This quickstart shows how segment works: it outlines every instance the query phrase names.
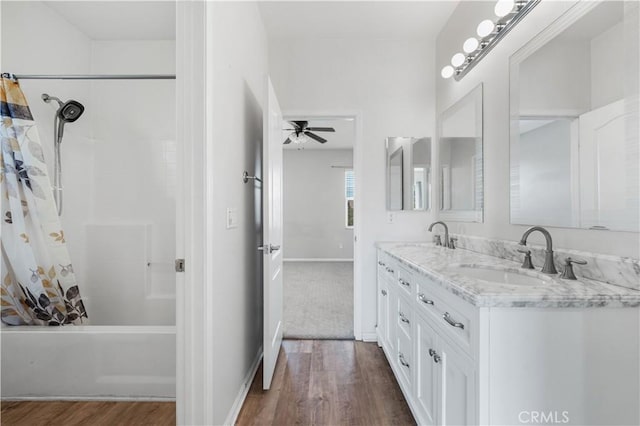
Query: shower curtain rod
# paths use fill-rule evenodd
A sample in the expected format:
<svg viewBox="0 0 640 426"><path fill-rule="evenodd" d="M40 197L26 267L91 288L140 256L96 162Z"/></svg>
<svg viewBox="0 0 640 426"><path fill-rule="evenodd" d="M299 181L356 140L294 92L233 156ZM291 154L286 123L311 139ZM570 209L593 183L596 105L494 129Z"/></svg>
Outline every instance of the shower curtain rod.
<svg viewBox="0 0 640 426"><path fill-rule="evenodd" d="M13 75L13 78L18 80L25 79L51 79L74 80L151 80L172 79L176 79L176 75L164 74L160 74L156 75L150 74L133 75L135 74L113 75L17 75Z"/></svg>

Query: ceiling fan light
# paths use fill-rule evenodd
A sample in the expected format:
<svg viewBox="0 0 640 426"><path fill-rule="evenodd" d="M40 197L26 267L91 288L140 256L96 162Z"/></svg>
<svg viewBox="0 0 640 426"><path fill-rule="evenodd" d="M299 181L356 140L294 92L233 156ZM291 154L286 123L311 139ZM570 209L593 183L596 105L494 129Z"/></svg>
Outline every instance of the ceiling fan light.
<svg viewBox="0 0 640 426"><path fill-rule="evenodd" d="M441 74L442 78L447 79L453 76L454 72L454 68L450 65L446 65L448 66L443 67L441 71Z"/></svg>
<svg viewBox="0 0 640 426"><path fill-rule="evenodd" d="M478 25L477 29L477 33L479 37L483 38L487 36L493 32L495 25L494 26L494 22L488 19L483 21Z"/></svg>
<svg viewBox="0 0 640 426"><path fill-rule="evenodd" d="M478 49L479 44L478 40L474 37L471 37L466 40L463 45L463 49L465 53L471 53Z"/></svg>

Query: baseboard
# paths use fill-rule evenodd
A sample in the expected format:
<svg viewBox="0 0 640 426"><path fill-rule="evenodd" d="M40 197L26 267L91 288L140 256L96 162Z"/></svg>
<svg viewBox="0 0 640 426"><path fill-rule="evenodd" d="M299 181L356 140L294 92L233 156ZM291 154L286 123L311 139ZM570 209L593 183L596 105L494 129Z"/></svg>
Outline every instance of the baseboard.
<svg viewBox="0 0 640 426"><path fill-rule="evenodd" d="M237 396L235 400L224 424L227 425L235 425L236 422L242 407L250 389L263 356L263 350L260 348L252 366L245 378Z"/></svg>
<svg viewBox="0 0 640 426"><path fill-rule="evenodd" d="M368 332L366 333L362 333L361 337L363 342L377 342L378 340L377 332Z"/></svg>
<svg viewBox="0 0 640 426"><path fill-rule="evenodd" d="M96 401L112 401L125 402L129 401L134 402L176 402L176 397L155 397L151 396L137 397L133 396L129 397L117 396L25 396L23 397L4 397L0 398L0 401L69 401L81 401L85 402Z"/></svg>
<svg viewBox="0 0 640 426"><path fill-rule="evenodd" d="M351 262L355 261L353 259L339 258L284 258L283 261L286 262Z"/></svg>

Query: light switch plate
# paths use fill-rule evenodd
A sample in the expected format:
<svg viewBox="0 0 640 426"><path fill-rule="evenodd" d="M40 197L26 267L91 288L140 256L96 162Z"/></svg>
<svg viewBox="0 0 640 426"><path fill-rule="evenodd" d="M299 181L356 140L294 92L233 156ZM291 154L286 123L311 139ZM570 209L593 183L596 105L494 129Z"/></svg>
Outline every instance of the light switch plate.
<svg viewBox="0 0 640 426"><path fill-rule="evenodd" d="M226 213L226 228L229 229L237 228L238 226L238 212L237 208L227 208Z"/></svg>

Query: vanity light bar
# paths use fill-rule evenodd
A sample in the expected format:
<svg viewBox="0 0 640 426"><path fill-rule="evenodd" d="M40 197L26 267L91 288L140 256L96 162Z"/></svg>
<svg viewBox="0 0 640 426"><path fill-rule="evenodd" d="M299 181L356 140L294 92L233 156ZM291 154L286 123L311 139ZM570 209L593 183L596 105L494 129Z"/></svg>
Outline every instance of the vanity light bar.
<svg viewBox="0 0 640 426"><path fill-rule="evenodd" d="M475 50L466 53L462 64L454 63L455 66L447 65L442 69L441 75L444 79L453 76L456 81L460 81L483 57L487 55L496 44L542 0L514 0L514 5L511 11L500 18L494 23L492 31L480 39ZM500 6L504 3L508 3L510 0L499 0L496 6ZM468 45L465 41L465 53L468 49ZM498 12L498 7L496 7L496 15ZM455 57L463 54L458 54L453 56ZM484 20L481 24L485 24Z"/></svg>

